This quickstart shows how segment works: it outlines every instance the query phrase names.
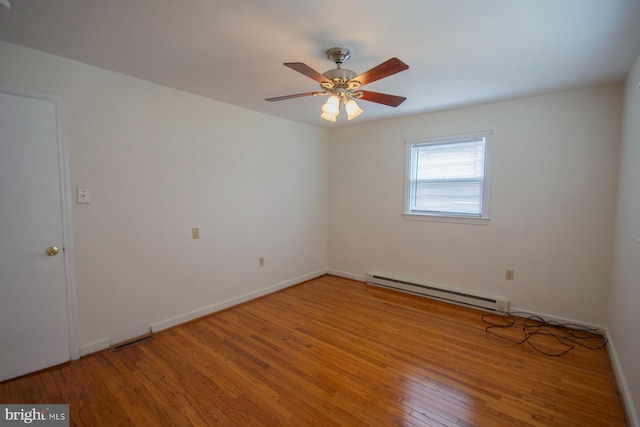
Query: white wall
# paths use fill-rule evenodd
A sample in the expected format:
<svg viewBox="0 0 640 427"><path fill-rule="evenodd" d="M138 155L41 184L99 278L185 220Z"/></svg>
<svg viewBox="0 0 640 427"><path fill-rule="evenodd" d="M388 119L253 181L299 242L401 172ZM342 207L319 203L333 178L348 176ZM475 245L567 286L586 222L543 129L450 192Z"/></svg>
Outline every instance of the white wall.
<svg viewBox="0 0 640 427"><path fill-rule="evenodd" d="M0 82L64 96L70 160L71 186L91 189L91 205L73 205L72 213L79 316L80 341L85 353L146 331L152 323L162 327L214 308L325 272L327 264L328 131L264 115L66 59L0 42ZM191 239L191 228L200 227L200 240ZM258 267L258 257L265 257L265 267Z"/></svg>
<svg viewBox="0 0 640 427"><path fill-rule="evenodd" d="M349 126L332 131L330 147L329 222L329 268L332 272L356 278L373 271L509 298L514 307L552 316L599 325L604 324L610 271L620 133L622 93L621 85L610 85L371 123ZM405 166L405 140L460 134L484 130L494 130L491 193L491 222L486 226L403 220L402 216ZM505 269L515 269L515 281L504 280Z"/></svg>
<svg viewBox="0 0 640 427"><path fill-rule="evenodd" d="M640 240L640 91L637 87L640 82L640 55L627 79L625 88L624 115L620 167L617 218L615 236L612 281L611 286L608 325L619 367L621 371L619 376L628 398L627 404L630 414L634 421L633 425L640 425L638 417L640 413L640 366L637 359L640 354L640 336L638 329L640 322Z"/></svg>

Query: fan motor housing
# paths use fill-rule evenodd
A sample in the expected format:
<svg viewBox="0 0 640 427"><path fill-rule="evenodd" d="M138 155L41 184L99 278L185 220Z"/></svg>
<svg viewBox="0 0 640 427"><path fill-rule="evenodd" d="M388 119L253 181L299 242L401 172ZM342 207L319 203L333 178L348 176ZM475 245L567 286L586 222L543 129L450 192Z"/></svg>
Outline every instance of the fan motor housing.
<svg viewBox="0 0 640 427"><path fill-rule="evenodd" d="M332 69L323 73L323 77L324 76L331 81L333 81L336 79L348 81L356 77L356 73L352 70L337 68L339 69Z"/></svg>

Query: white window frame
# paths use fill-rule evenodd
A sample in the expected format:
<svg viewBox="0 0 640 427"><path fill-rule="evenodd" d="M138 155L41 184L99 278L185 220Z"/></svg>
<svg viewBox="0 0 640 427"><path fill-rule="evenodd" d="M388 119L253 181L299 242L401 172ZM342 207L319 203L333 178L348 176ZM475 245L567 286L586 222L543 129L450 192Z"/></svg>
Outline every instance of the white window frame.
<svg viewBox="0 0 640 427"><path fill-rule="evenodd" d="M479 132L450 136L406 141L406 164L404 210L403 217L408 220L451 222L469 224L487 225L490 221L489 210L490 199L491 147L492 131L483 131ZM416 185L414 177L416 176L416 162L413 155L415 148L426 145L435 144L461 143L467 141L476 140L484 137L485 154L484 152L484 172L482 190L482 213L479 215L473 215L417 211L412 211L411 206L411 201L415 191Z"/></svg>

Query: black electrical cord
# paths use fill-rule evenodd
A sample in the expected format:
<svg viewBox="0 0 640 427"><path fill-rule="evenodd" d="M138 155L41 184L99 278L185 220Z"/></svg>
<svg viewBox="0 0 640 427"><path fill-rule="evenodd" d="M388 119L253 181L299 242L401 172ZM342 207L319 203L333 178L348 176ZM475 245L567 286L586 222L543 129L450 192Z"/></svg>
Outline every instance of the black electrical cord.
<svg viewBox="0 0 640 427"><path fill-rule="evenodd" d="M482 316L482 321L489 325L485 329L486 334L494 336L517 345L527 344L539 353L549 356L563 356L572 350L578 345L589 349L596 350L606 347L608 341L600 330L570 323L562 323L554 321L547 321L539 316L524 312L512 312L507 315L487 314ZM543 336L550 337L563 346L563 350L553 353L539 348L532 339L537 336ZM498 330L516 329L521 332L520 338L515 339L499 333Z"/></svg>

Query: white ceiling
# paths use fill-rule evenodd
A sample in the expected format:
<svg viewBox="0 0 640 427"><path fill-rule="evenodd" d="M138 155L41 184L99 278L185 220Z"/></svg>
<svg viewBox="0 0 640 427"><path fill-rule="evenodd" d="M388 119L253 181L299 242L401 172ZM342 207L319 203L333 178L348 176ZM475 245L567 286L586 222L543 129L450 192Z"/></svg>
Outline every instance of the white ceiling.
<svg viewBox="0 0 640 427"><path fill-rule="evenodd" d="M352 58L343 66L359 74L394 56L409 64L408 70L367 85L365 89L408 97L397 109L364 101L358 102L365 111L353 123L412 114L623 80L640 50L640 0L322 0L11 0L12 10L0 9L0 40L41 50L260 112L318 126L331 127L347 124L343 112L334 124L319 118L323 97L306 97L271 103L264 98L318 90L319 83L282 65L283 62L303 62L320 72L336 67L323 53L333 46L350 48Z"/></svg>

